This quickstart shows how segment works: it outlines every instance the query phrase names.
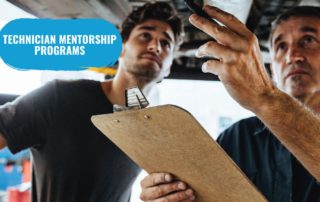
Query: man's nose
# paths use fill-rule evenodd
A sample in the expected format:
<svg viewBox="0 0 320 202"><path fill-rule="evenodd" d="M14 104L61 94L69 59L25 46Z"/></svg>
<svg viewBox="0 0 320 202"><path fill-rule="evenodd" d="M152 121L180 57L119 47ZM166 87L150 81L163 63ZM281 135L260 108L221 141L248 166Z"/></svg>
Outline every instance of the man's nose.
<svg viewBox="0 0 320 202"><path fill-rule="evenodd" d="M150 41L148 45L148 51L153 52L157 54L160 54L161 52L161 45L159 40L155 39L154 39Z"/></svg>
<svg viewBox="0 0 320 202"><path fill-rule="evenodd" d="M298 49L300 48L296 46L290 46L287 52L286 57L286 63L288 64L292 64L297 62L301 62L305 60L305 58L301 50L302 49Z"/></svg>

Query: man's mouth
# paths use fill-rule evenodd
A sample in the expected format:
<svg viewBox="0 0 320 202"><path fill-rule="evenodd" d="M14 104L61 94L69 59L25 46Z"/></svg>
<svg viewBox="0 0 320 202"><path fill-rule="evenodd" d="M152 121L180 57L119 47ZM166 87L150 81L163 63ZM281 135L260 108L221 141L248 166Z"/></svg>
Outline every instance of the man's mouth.
<svg viewBox="0 0 320 202"><path fill-rule="evenodd" d="M297 70L293 70L288 73L286 77L286 79L293 76L300 75L308 75L310 74L306 71L301 69L295 69Z"/></svg>
<svg viewBox="0 0 320 202"><path fill-rule="evenodd" d="M150 60L156 62L160 67L160 61L159 57L154 54L150 53L145 53L141 55L141 58Z"/></svg>

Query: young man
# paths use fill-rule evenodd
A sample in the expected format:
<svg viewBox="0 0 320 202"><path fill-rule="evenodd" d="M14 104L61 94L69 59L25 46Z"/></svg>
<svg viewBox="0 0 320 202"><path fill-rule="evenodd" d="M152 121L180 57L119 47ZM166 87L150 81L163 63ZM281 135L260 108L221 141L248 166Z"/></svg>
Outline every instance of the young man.
<svg viewBox="0 0 320 202"><path fill-rule="evenodd" d="M320 201L320 168L320 126L319 105L320 77L320 8L307 6L293 8L281 15L274 23L270 39L273 77L276 82L277 86L269 79L264 67L256 37L239 21L231 15L216 8L206 6L204 11L227 26L225 27L213 24L201 17L194 15L190 18L191 23L215 38L219 42L210 42L199 48L197 56L216 56L221 61L208 61L203 66L203 71L217 74L232 97L244 107L254 112L257 116L239 122L232 126L220 135L218 142L269 201L280 202L311 202ZM143 191L140 198L150 201L190 201L194 199L194 195L184 182L172 182L172 175L164 173L156 173L146 177L142 182Z"/></svg>
<svg viewBox="0 0 320 202"><path fill-rule="evenodd" d="M33 164L32 193L32 201L76 201L93 201L122 202L130 200L131 186L140 170L132 161L99 131L93 125L90 120L92 115L109 113L113 113L113 104L125 105L124 95L125 89L136 85L144 90L150 89L155 84L169 74L174 52L181 41L182 25L173 8L166 3L148 3L132 12L123 23L121 33L123 40L123 47L119 62L118 72L113 80L101 82L87 80L71 81L54 81L0 108L0 148L7 146L14 153L27 148L31 149Z"/></svg>

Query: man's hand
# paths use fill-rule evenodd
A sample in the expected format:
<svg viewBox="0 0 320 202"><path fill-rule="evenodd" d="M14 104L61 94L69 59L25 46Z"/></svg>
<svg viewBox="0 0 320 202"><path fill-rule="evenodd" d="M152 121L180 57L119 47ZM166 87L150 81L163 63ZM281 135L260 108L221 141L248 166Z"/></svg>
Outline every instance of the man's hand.
<svg viewBox="0 0 320 202"><path fill-rule="evenodd" d="M145 177L141 182L142 191L140 196L141 200L151 202L192 202L195 198L194 191L187 187L187 185L183 182L174 180L172 175L167 173L154 173Z"/></svg>
<svg viewBox="0 0 320 202"><path fill-rule="evenodd" d="M209 60L203 64L202 69L205 72L209 72L217 75L222 82L229 93L239 104L248 109L254 111L260 107L268 96L272 95L275 88L265 69L262 58L257 38L245 25L232 15L214 7L205 6L204 11L213 18L225 25L226 26L222 26L212 23L208 20L195 14L190 16L190 22L195 26L209 35L213 37L216 41L211 41L206 43L199 48L196 55L198 57L203 57L205 56L217 58L219 60Z"/></svg>
<svg viewBox="0 0 320 202"><path fill-rule="evenodd" d="M264 67L256 36L246 28L246 26L230 14L213 7L205 6L204 9L206 13L226 26L217 25L201 17L194 14L190 16L190 22L198 28L216 39L201 46L198 50L197 56L200 57L206 56L218 58L220 60L210 60L203 64L202 68L204 72L209 72L217 75L223 83L229 93L239 104L255 113L259 118L277 138L303 165L319 182L320 180L320 140L319 136L320 126L320 116L312 112L299 102L275 87L272 81L268 76ZM311 103L318 102L315 96L312 102L310 97L309 106L316 110L318 108Z"/></svg>

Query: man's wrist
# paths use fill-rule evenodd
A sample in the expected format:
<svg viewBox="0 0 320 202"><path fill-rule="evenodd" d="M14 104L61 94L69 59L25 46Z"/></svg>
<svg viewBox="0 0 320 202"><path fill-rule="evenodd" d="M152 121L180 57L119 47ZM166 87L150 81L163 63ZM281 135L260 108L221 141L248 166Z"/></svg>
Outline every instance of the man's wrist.
<svg viewBox="0 0 320 202"><path fill-rule="evenodd" d="M274 88L266 93L260 96L260 97L257 102L257 104L250 110L258 116L263 116L275 110L278 110L280 106L284 104L288 98L290 96L278 89L279 88L274 87Z"/></svg>

